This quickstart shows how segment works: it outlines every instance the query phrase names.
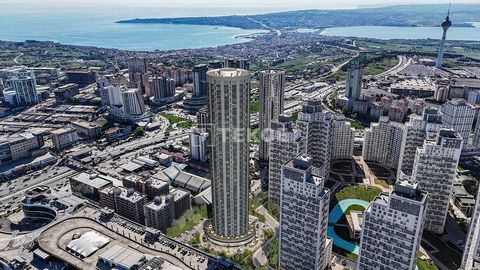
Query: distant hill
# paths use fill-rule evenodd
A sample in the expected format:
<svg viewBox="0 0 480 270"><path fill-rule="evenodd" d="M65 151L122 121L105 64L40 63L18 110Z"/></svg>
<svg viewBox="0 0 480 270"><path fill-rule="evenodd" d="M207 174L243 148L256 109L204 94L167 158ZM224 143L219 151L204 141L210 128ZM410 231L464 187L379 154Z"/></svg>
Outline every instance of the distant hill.
<svg viewBox="0 0 480 270"><path fill-rule="evenodd" d="M314 29L328 27L357 26L373 25L378 26L439 26L444 19L448 9L448 5L400 5L377 8L368 8L344 10L304 10L252 15L238 15L211 17L160 18L141 18L117 21L117 23L146 23L179 24L207 25L235 27L247 29L296 29L305 28ZM473 27L469 22L480 22L480 5L466 4L452 6L450 14L450 18L456 27Z"/></svg>

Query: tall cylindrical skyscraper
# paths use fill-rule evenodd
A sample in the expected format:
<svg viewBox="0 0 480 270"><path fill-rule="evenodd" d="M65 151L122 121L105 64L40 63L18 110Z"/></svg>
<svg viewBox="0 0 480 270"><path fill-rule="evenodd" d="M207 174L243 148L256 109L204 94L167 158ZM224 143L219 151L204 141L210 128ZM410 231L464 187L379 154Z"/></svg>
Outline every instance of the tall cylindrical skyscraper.
<svg viewBox="0 0 480 270"><path fill-rule="evenodd" d="M207 71L208 97L208 116L210 124L210 147L212 170L213 228L217 235L230 238L245 235L248 231L249 218L248 207L249 147L249 133L250 119L249 108L251 75L249 71L240 69L225 68Z"/></svg>

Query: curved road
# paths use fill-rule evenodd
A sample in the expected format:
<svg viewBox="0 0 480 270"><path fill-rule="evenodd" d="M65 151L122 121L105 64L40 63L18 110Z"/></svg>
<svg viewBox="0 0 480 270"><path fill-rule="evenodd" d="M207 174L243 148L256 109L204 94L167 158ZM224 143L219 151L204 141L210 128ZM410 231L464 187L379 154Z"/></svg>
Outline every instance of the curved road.
<svg viewBox="0 0 480 270"><path fill-rule="evenodd" d="M268 212L264 206L265 205L261 205L255 210L259 213L265 216L267 225L269 225L274 231L274 235L255 251L252 257L252 260L255 267L259 267L263 266L268 265L268 259L266 255L266 251L267 251L271 243L278 237L279 223L279 222L272 217ZM269 266L266 266L271 270L273 270L273 268Z"/></svg>

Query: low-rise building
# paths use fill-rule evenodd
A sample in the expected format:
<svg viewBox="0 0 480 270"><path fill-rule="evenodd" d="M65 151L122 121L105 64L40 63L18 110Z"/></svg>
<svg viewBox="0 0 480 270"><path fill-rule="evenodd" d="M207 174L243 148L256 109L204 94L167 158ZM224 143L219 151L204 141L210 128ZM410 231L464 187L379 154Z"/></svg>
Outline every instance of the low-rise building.
<svg viewBox="0 0 480 270"><path fill-rule="evenodd" d="M100 198L100 190L104 189L107 187L112 185L112 180L107 176L99 175L95 174L79 173L79 174L72 176L69 180L71 188L72 193L77 196L86 198L90 200L98 202Z"/></svg>
<svg viewBox="0 0 480 270"><path fill-rule="evenodd" d="M40 133L21 133L21 134L4 137L0 136L0 164L2 164L13 161L28 157L35 156L42 153L41 149L44 144L43 135Z"/></svg>
<svg viewBox="0 0 480 270"><path fill-rule="evenodd" d="M465 189L462 184L457 182L453 184L452 196L452 200L454 201L455 206L457 206L462 213L467 217L470 217L475 206L475 200L474 196L468 193Z"/></svg>
<svg viewBox="0 0 480 270"><path fill-rule="evenodd" d="M68 127L62 128L51 131L50 130L50 134L53 144L57 151L60 151L76 143L79 139L76 129L70 126L71 127Z"/></svg>
<svg viewBox="0 0 480 270"><path fill-rule="evenodd" d="M105 131L106 138L108 142L112 142L128 138L132 133L132 129L130 125L124 125L120 126L120 125L111 128Z"/></svg>
<svg viewBox="0 0 480 270"><path fill-rule="evenodd" d="M66 102L72 97L78 94L79 94L79 88L77 84L73 83L68 83L68 84L60 86L56 89L54 90L54 94L57 102L61 103L65 103Z"/></svg>
<svg viewBox="0 0 480 270"><path fill-rule="evenodd" d="M96 123L94 122L90 122L83 120L80 120L72 122L72 126L77 130L77 133L89 139L94 139L99 138L102 134L102 127Z"/></svg>
<svg viewBox="0 0 480 270"><path fill-rule="evenodd" d="M167 229L171 224L175 218L174 198L171 194L169 195L160 197L160 196L155 197L153 201L145 205L145 216L146 226L154 228L166 233Z"/></svg>
<svg viewBox="0 0 480 270"><path fill-rule="evenodd" d="M101 208L106 207L114 210L117 214L130 220L140 224L144 224L144 207L145 199L146 195L135 191L134 189L127 189L123 187L115 187L111 186L113 187L108 187L100 191L100 197L99 204Z"/></svg>
<svg viewBox="0 0 480 270"><path fill-rule="evenodd" d="M181 217L185 212L191 208L191 199L190 192L180 189L171 189L170 192L174 197L175 220Z"/></svg>

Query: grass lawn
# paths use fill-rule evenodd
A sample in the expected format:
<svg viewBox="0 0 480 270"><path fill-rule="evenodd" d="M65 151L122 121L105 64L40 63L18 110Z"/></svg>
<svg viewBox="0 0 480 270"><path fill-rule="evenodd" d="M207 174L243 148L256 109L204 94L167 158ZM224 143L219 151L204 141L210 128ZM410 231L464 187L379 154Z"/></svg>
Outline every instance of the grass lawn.
<svg viewBox="0 0 480 270"><path fill-rule="evenodd" d="M379 179L375 179L375 183L378 185L379 185L384 188L389 188L389 187L388 183L384 180Z"/></svg>
<svg viewBox="0 0 480 270"><path fill-rule="evenodd" d="M167 236L172 237L178 237L183 233L193 228L199 224L203 220L208 219L208 211L207 206L204 205L200 207L195 207L185 213L185 215L178 219L174 220L171 226L167 230Z"/></svg>
<svg viewBox="0 0 480 270"><path fill-rule="evenodd" d="M344 188L340 191L335 194L336 197L338 201L340 201L346 199L360 199L368 202L372 201L375 197L381 193L381 189L376 187L366 187L362 185L358 185L360 186L349 186Z"/></svg>
<svg viewBox="0 0 480 270"><path fill-rule="evenodd" d="M429 263L429 262L422 260L419 257L417 260L417 265L419 270L439 270L436 265L432 262L432 264Z"/></svg>
<svg viewBox="0 0 480 270"><path fill-rule="evenodd" d="M358 255L349 252L337 247L334 244L333 248L333 252L336 254L338 254L347 258L352 261L356 262L358 258Z"/></svg>
<svg viewBox="0 0 480 270"><path fill-rule="evenodd" d="M345 212L344 211L345 215L351 214L349 213L352 211L357 211L364 212L365 210L365 208L359 205L352 205L350 206L349 206Z"/></svg>
<svg viewBox="0 0 480 270"><path fill-rule="evenodd" d="M289 73L293 73L302 71L307 68L308 68L310 64L312 61L308 59L304 58L296 58L298 59L288 60L274 67L277 68L284 69Z"/></svg>
<svg viewBox="0 0 480 270"><path fill-rule="evenodd" d="M351 120L349 121L352 127L356 130L363 130L367 128L367 127L363 125L360 121L353 121Z"/></svg>
<svg viewBox="0 0 480 270"><path fill-rule="evenodd" d="M437 259L449 269L459 269L461 261L461 254L455 250L449 247L447 243L444 242L434 234L425 230L422 238L427 241L436 248L436 249L440 251L430 254Z"/></svg>
<svg viewBox="0 0 480 270"><path fill-rule="evenodd" d="M363 71L364 75L376 75L386 71L391 68L395 66L398 62L398 59L395 57L387 57L389 58L384 58L379 61L375 61L371 63L370 63L365 67Z"/></svg>
<svg viewBox="0 0 480 270"><path fill-rule="evenodd" d="M164 117L169 121L170 125L177 124L177 127L185 129L192 127L194 124L195 123L191 120L176 116L171 114L165 113L160 113L160 115Z"/></svg>

